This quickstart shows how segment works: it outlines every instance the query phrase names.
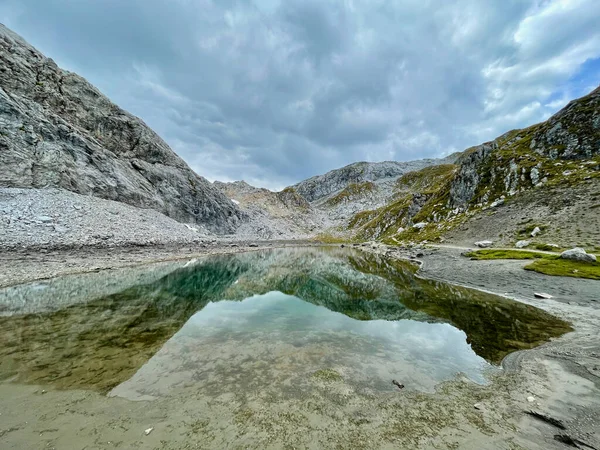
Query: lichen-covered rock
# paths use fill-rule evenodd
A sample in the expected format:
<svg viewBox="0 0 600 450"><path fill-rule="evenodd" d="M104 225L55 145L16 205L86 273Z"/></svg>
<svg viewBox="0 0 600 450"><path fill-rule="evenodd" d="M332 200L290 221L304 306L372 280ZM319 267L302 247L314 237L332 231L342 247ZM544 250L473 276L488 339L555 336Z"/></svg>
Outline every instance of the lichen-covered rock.
<svg viewBox="0 0 600 450"><path fill-rule="evenodd" d="M572 249L564 251L561 255L561 259L574 260L572 261L588 262L592 263L597 261L596 256L592 254L588 254L584 249L576 247Z"/></svg>
<svg viewBox="0 0 600 450"><path fill-rule="evenodd" d="M153 209L181 222L198 223L217 233L232 233L244 219L244 214L230 201L206 180L195 173L169 147L165 142L139 119L116 106L80 76L60 69L54 62L26 43L23 39L0 24L0 187L39 188L53 187L125 203L138 207Z"/></svg>

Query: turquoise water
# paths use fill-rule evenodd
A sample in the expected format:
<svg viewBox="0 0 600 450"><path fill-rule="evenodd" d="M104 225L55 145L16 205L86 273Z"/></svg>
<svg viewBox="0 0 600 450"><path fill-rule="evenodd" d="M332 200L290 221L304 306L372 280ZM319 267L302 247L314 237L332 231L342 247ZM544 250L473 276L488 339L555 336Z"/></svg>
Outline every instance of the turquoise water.
<svg viewBox="0 0 600 450"><path fill-rule="evenodd" d="M487 376L497 370L500 359L512 351L533 347L566 330L566 324L538 309L484 293L417 278L414 265L346 249L308 248L264 251L212 257L161 270L160 275L114 293L82 296L82 279L65 278L52 281L43 289L24 286L0 290L0 305L23 305L23 312L0 318L0 381L45 384L61 389L93 389L134 400L149 400L174 395L219 396L229 392L260 393L275 386L282 395L301 396L320 385L367 393L397 391L391 380L397 380L409 390L432 391L438 383L460 377L484 384ZM37 312L31 305L43 305Z"/></svg>

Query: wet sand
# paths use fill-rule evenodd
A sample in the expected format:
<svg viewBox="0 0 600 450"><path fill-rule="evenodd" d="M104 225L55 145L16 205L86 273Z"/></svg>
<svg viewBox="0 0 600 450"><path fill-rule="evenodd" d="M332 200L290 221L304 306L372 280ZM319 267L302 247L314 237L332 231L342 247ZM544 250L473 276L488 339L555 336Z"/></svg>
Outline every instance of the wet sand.
<svg viewBox="0 0 600 450"><path fill-rule="evenodd" d="M356 390L342 379L307 378L304 383L311 388L283 391L274 383L272 388L250 395L242 389L244 383L226 379L213 395L198 391L197 395L174 395L150 401L132 401L83 390L60 391L47 387L0 383L0 447L21 449L40 448L71 449L145 448L154 449L233 448L357 448L568 449L554 437L566 434L582 448L600 448L600 281L551 277L524 271L521 262L493 261L473 261L460 257L460 251L452 249L425 250L420 275L486 290L534 305L571 322L576 330L533 350L514 353L504 360L504 372L492 377L490 385L480 386L461 378L441 384L432 395L408 390L388 393L370 393ZM115 289L134 282L142 275L116 277L119 268L144 269L139 265L155 261L177 261L214 253L246 251L254 248L216 244L209 248L145 248L102 250L77 250L44 254L28 253L3 254L0 258L0 285L9 285L71 273L114 274ZM558 419L564 425L562 429L526 414L530 410ZM532 294L541 290L556 295L556 300L535 300ZM401 252L378 246L370 251L389 253L390 258L407 256ZM270 246L298 245L281 242Z"/></svg>

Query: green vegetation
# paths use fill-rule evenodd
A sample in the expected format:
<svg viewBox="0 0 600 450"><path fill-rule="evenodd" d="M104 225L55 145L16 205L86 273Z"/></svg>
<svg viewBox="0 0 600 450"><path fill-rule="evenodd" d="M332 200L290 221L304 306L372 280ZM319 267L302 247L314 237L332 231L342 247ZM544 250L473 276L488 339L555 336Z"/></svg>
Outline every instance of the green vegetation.
<svg viewBox="0 0 600 450"><path fill-rule="evenodd" d="M453 222L447 221L443 224L431 223L421 230L411 227L406 223L435 222L444 212L449 199L450 184L457 171L457 165L446 164L438 166L427 167L421 170L405 174L399 178L396 184L397 196L392 202L376 210L360 212L350 219L348 230L356 230L356 238L361 240L380 239L392 245L397 245L400 240L438 240L442 232L452 228ZM409 217L409 210L416 207L418 211L414 217ZM401 228L405 229L399 232Z"/></svg>
<svg viewBox="0 0 600 450"><path fill-rule="evenodd" d="M600 263L590 263L558 259L555 257L552 259L545 259L536 261L529 265L525 266L525 270L529 270L548 275L555 276L564 276L600 280Z"/></svg>
<svg viewBox="0 0 600 450"><path fill-rule="evenodd" d="M339 373L332 369L322 369L312 373L312 377L321 381L328 382L336 382L344 380Z"/></svg>
<svg viewBox="0 0 600 450"><path fill-rule="evenodd" d="M343 203L352 199L374 191L377 189L376 185L371 182L367 181L362 183L352 183L350 184L336 195L333 197L327 200L326 204L330 206L335 206L341 203Z"/></svg>
<svg viewBox="0 0 600 450"><path fill-rule="evenodd" d="M466 253L465 256L479 260L507 259L528 260L536 260L523 268L529 270L548 275L555 276L565 276L600 280L600 263L590 263L561 259L559 254L548 254L519 250L501 250L487 249Z"/></svg>
<svg viewBox="0 0 600 450"><path fill-rule="evenodd" d="M458 166L451 164L432 166L416 171L406 173L397 180L396 185L396 189L403 190L407 190L424 194L434 194L451 179L456 172Z"/></svg>
<svg viewBox="0 0 600 450"><path fill-rule="evenodd" d="M505 259L515 259L519 260L526 259L553 259L557 256L523 250L507 250L485 249L467 253L464 255L473 259L482 260Z"/></svg>
<svg viewBox="0 0 600 450"><path fill-rule="evenodd" d="M336 236L329 233L320 233L319 235L315 236L312 240L326 244L332 244L347 243L351 242L351 239L339 236Z"/></svg>

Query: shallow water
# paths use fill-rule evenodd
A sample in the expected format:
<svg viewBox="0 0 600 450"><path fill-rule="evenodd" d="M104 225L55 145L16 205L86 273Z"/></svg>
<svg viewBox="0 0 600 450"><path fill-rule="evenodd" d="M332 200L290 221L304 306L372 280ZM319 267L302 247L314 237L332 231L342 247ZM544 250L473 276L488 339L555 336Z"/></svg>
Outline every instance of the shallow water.
<svg viewBox="0 0 600 450"><path fill-rule="evenodd" d="M414 277L415 266L347 249L311 248L262 251L235 255L217 256L181 265L151 281L93 299L68 289L69 284L81 286L61 279L62 290L55 291L57 309L34 311L23 305L24 313L0 318L0 380L48 385L63 389L79 388L92 389L134 400L146 400L173 395L217 396L229 392L257 392L273 386L286 395L300 396L316 384L343 382L350 388L367 393L396 390L391 381L396 378L411 390L432 391L436 384L462 376L484 384L489 373L498 370L498 362L511 351L530 348L568 330L568 325L536 308L480 292ZM35 305L45 289L16 287L0 291L0 305L10 303L14 311L15 295L28 294L18 304Z"/></svg>

